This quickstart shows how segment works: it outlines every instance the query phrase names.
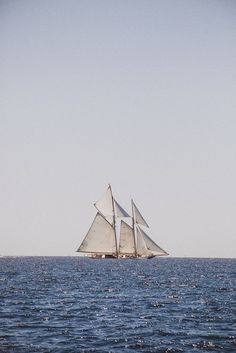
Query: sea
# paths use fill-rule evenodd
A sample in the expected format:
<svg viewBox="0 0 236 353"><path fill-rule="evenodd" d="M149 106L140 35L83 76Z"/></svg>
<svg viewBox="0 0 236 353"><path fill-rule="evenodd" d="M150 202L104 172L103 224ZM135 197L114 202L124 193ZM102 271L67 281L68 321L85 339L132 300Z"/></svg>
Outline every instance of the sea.
<svg viewBox="0 0 236 353"><path fill-rule="evenodd" d="M236 259L163 258L143 259L91 259L79 257L0 257L0 353L80 353L98 352L122 353L145 352L149 353L192 352L236 352Z"/></svg>

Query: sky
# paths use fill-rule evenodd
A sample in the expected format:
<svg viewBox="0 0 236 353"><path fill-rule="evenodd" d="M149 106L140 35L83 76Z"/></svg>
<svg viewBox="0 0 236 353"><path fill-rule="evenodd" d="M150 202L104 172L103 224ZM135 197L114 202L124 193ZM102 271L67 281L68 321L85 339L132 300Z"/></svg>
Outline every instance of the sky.
<svg viewBox="0 0 236 353"><path fill-rule="evenodd" d="M0 0L0 66L1 70L0 89L0 255L73 255L84 237L96 213L93 205L110 183L117 200L129 213L131 196L150 226L149 235L173 257L235 257L236 253L236 16L236 2L232 0L179 0L175 1L133 0L67 0L33 1Z"/></svg>

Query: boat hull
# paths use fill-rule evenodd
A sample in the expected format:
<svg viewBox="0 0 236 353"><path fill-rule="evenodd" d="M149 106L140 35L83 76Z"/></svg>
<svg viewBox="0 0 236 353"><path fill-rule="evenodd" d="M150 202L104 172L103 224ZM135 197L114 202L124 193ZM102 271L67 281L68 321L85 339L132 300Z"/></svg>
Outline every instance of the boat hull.
<svg viewBox="0 0 236 353"><path fill-rule="evenodd" d="M116 255L106 254L90 254L92 255L87 255L88 258L93 259L126 259L150 259L155 257L157 256L153 254L151 255L146 256L142 256L136 255L138 256L132 255L120 255L117 257Z"/></svg>

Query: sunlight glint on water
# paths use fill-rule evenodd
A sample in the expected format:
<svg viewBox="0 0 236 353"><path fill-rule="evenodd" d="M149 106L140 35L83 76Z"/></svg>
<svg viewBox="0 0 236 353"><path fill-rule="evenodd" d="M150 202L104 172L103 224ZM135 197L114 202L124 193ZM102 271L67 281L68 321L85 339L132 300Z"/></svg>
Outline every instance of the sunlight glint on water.
<svg viewBox="0 0 236 353"><path fill-rule="evenodd" d="M0 258L0 353L47 352L168 352L236 352L236 336L234 322L234 310L236 303L235 288L236 260L212 259L180 259L166 258L147 260L97 260L67 257L21 257L17 258Z"/></svg>

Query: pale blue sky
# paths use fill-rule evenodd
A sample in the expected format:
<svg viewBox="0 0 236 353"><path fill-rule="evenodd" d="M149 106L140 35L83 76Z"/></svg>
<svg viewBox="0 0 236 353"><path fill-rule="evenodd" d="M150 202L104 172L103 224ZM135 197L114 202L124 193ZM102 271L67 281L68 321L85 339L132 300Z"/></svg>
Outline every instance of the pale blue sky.
<svg viewBox="0 0 236 353"><path fill-rule="evenodd" d="M236 2L211 0L141 1L136 0L98 1L21 1L1 0L0 5L0 63L1 67L0 126L0 255L73 255L84 236L95 214L92 204L111 182L117 201L130 211L129 199L131 195L151 227L150 236L173 256L235 257L236 245Z"/></svg>

